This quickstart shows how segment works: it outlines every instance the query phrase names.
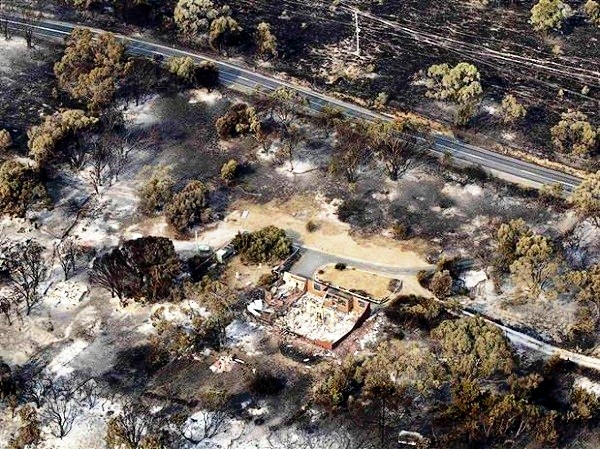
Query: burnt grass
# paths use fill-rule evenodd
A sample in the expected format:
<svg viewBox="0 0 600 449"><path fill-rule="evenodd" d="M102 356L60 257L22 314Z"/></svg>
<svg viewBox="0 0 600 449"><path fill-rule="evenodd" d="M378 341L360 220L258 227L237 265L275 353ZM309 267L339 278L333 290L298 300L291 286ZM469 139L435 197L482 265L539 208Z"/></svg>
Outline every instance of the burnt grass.
<svg viewBox="0 0 600 449"><path fill-rule="evenodd" d="M24 49L20 51L16 50L10 60L4 62L11 67L5 69L10 71L0 77L0 129L8 129L13 139L13 149L25 155L27 144L27 131L31 126L39 124L41 114L46 114L54 111L59 105L59 100L53 96L53 90L57 85L53 70L54 62L59 59L62 49L58 46L44 43L31 50Z"/></svg>
<svg viewBox="0 0 600 449"><path fill-rule="evenodd" d="M513 92L530 110L529 116L517 131L517 138L512 144L536 152L549 152L549 129L567 108L576 108L587 113L591 120L597 111L600 94L597 87L598 78L580 78L569 69L580 66L592 72L600 56L600 46L590 44L597 41L597 29L576 17L566 22L562 33L545 37L533 31L528 23L530 7L536 2L529 1L507 6L474 8L460 1L440 2L429 0L371 2L353 1L354 5L379 17L400 24L400 30L367 18L361 19L363 53L375 56L376 76L351 82L342 79L332 86L314 75L325 61L323 56L314 55L313 49L352 37L354 32L351 15L340 8L330 10L325 2L273 2L263 0L251 3L241 2L239 16L247 27L253 27L251 21L267 20L271 24L283 50L282 58L276 67L311 82L319 89L331 89L369 100L384 92L390 94L390 105L399 109L417 112L449 124L452 119L447 111L424 97L424 87L415 85L415 78L432 64L445 62L453 64L463 61L475 64L480 69L486 100L499 101L507 91ZM481 111L471 122L471 129L498 140L504 127ZM501 52L508 52L523 58L537 58L553 68L552 72L516 62L513 56L501 54L502 59L491 57L486 48ZM552 55L550 37L561 45L564 56ZM586 84L592 89L588 95L582 95L581 90ZM291 19L282 19L284 9ZM557 95L561 88L564 92L562 99ZM574 2L573 7L580 6L581 2Z"/></svg>

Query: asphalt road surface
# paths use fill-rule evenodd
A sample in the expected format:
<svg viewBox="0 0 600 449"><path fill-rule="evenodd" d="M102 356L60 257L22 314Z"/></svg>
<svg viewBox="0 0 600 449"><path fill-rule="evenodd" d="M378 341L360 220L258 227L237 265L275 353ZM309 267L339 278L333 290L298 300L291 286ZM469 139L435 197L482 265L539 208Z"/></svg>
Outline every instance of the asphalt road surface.
<svg viewBox="0 0 600 449"><path fill-rule="evenodd" d="M302 246L300 250L301 254L301 258L291 267L290 272L309 278L313 278L317 270L328 264L344 263L349 266L364 270L373 272L391 277L406 275L415 275L420 271L424 269L423 267L401 267L376 263L347 257L342 257L324 252L308 247ZM429 269L433 270L436 266L430 266Z"/></svg>
<svg viewBox="0 0 600 449"><path fill-rule="evenodd" d="M234 64L198 53L146 40L115 34L126 43L129 51L133 54L152 57L159 56L166 58L177 56L189 56L198 62L203 61L210 61L216 64L219 69L221 83L226 87L235 89L250 90L260 89L266 92L282 87L291 88L303 94L309 101L310 109L316 112L326 105L340 109L349 117L371 120L393 120L393 117L383 114L322 94L310 89L273 78ZM450 154L457 163L478 165L495 175L513 181L537 187L547 184L561 184L566 192L570 192L581 182L580 178L467 144L447 136L436 135L430 151L437 155ZM61 39L68 35L78 25L50 20L42 20L35 25L34 34L39 38ZM8 22L13 29L23 29L24 25L17 17ZM101 29L89 28L96 33L102 33Z"/></svg>

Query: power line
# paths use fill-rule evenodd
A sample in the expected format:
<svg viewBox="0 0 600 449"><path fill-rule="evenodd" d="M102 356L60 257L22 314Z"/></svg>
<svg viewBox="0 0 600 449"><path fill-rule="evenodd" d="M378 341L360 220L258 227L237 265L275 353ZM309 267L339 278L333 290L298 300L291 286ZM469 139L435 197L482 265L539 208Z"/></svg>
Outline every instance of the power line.
<svg viewBox="0 0 600 449"><path fill-rule="evenodd" d="M385 45L395 50L402 50L402 47L390 42L390 37L397 37L401 39L408 37L417 42L448 50L462 57L470 59L500 72L506 72L509 76L514 76L517 70L520 77L553 90L567 92L582 99L597 102L595 98L568 87L563 84L540 79L531 73L531 69L537 70L559 79L574 81L582 85L595 84L600 80L600 72L580 67L540 59L492 49L484 45L470 44L453 38L441 36L435 33L416 28L408 27L357 9L346 1L342 1L340 8L329 8L329 13L323 8L318 8L313 5L310 13L302 12L307 8L307 4L292 0L280 0L279 4L295 8L292 14L303 17L316 18L322 21L343 25L349 28L352 26L352 18L356 14L368 19L360 25L360 38L377 46ZM238 0L239 2L248 4L256 8L256 2L249 0ZM334 15L343 15L347 18L341 20L337 17L332 17ZM532 48L517 44L521 47L536 52ZM466 36L475 36L468 33L460 32ZM420 53L416 50L411 50L411 54ZM581 58L574 58L584 62L589 62ZM546 102L547 98L536 97ZM380 24L376 26L368 21ZM273 4L268 2L267 7ZM386 28L380 27L382 23Z"/></svg>
<svg viewBox="0 0 600 449"><path fill-rule="evenodd" d="M357 10L353 8L348 8L367 18L381 23L409 35L419 38L432 45L442 46L449 49L458 46L464 49L475 50L485 53L494 58L502 60L509 60L549 71L563 75L570 75L569 71L580 72L580 77L600 81L600 72L595 70L590 70L578 67L571 67L565 68L563 64L526 57L507 52L503 52L488 48L466 43L461 41L401 25L366 12Z"/></svg>

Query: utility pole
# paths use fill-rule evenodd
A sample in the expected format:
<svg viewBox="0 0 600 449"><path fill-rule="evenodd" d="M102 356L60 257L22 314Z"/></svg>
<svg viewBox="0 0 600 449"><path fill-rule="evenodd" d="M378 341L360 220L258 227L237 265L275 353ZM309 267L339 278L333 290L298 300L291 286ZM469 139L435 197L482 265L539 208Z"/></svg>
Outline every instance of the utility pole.
<svg viewBox="0 0 600 449"><path fill-rule="evenodd" d="M355 28L356 49L356 55L360 57L360 32L361 30L359 26L358 16L358 12L355 8L353 11L354 16Z"/></svg>

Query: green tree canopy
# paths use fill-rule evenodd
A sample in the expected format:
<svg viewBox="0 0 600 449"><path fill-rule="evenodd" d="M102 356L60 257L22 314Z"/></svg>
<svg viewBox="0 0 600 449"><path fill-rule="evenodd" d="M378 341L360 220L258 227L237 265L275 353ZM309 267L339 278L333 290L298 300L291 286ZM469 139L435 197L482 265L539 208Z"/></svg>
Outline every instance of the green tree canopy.
<svg viewBox="0 0 600 449"><path fill-rule="evenodd" d="M228 139L248 134L250 132L255 132L260 126L260 121L256 109L244 103L236 103L231 105L227 112L216 120L215 124L217 132L222 139Z"/></svg>
<svg viewBox="0 0 600 449"><path fill-rule="evenodd" d="M529 297L536 299L548 288L557 275L559 266L557 260L557 256L555 252L554 246L549 238L535 233L534 235L524 236L519 239L516 248L516 259L510 266L513 281L520 290Z"/></svg>
<svg viewBox="0 0 600 449"><path fill-rule="evenodd" d="M457 124L466 124L475 111L475 107L480 101L483 94L483 90L480 81L480 74L477 68L473 65L462 61L452 68L446 63L429 67L425 81L427 88L426 96L439 100L455 103L459 108L457 114Z"/></svg>
<svg viewBox="0 0 600 449"><path fill-rule="evenodd" d="M169 203L173 196L174 180L172 176L172 166L159 165L152 167L148 166L143 169L139 177L142 181L142 185L138 190L138 195L140 200L139 209L143 214L149 215L153 215L163 210L165 206Z"/></svg>
<svg viewBox="0 0 600 449"><path fill-rule="evenodd" d="M240 233L233 239L232 243L234 247L241 255L243 260L255 263L262 263L275 261L284 259L291 254L293 247L291 239L286 234L285 230L272 226L268 226L251 233Z"/></svg>
<svg viewBox="0 0 600 449"><path fill-rule="evenodd" d="M217 87L219 80L219 70L215 63L208 61L201 61L198 65L190 56L183 56L181 57L172 57L167 62L167 68L169 72L181 79L193 87L201 86L209 88Z"/></svg>
<svg viewBox="0 0 600 449"><path fill-rule="evenodd" d="M453 442L462 440L466 437L470 443L469 447L494 447L494 441L516 440L527 432L531 432L541 447L553 447L557 439L557 433L555 425L556 413L547 411L543 408L511 393L496 392L481 387L475 382L469 379L458 379L452 390L452 401L443 416L452 426L442 439L446 443L446 447L454 447Z"/></svg>
<svg viewBox="0 0 600 449"><path fill-rule="evenodd" d="M589 21L596 26L600 26L600 3L595 0L588 0L584 6L584 11L587 16Z"/></svg>
<svg viewBox="0 0 600 449"><path fill-rule="evenodd" d="M37 202L48 200L46 189L39 179L38 173L23 163L14 160L10 160L0 164L0 213L19 216L23 216L30 206Z"/></svg>
<svg viewBox="0 0 600 449"><path fill-rule="evenodd" d="M600 228L600 171L588 175L574 191L570 199L571 203L575 206L576 210L583 216L590 219L594 225Z"/></svg>
<svg viewBox="0 0 600 449"><path fill-rule="evenodd" d="M318 374L314 377L311 394L313 399L316 403L328 408L332 408L346 405L349 396L358 391L358 383L356 377L357 370L359 366L358 361L353 357L347 357L339 364L328 364L324 366L320 366Z"/></svg>
<svg viewBox="0 0 600 449"><path fill-rule="evenodd" d="M514 95L510 94L504 95L501 105L501 109L500 111L503 123L507 125L514 125L518 121L522 119L526 116L527 112L526 108L521 104L517 100Z"/></svg>
<svg viewBox="0 0 600 449"><path fill-rule="evenodd" d="M12 143L12 139L10 134L7 130L3 129L0 129L0 154L4 151L11 147Z"/></svg>
<svg viewBox="0 0 600 449"><path fill-rule="evenodd" d="M478 317L468 317L455 320L448 320L441 323L437 328L432 331L431 335L440 342L444 357L451 372L456 376L471 379L485 378L498 373L507 375L512 372L515 364L512 351L508 342L501 330Z"/></svg>
<svg viewBox="0 0 600 449"><path fill-rule="evenodd" d="M112 33L103 33L96 38L92 30L79 28L74 30L67 39L67 45L63 57L54 65L54 72L61 88L68 92L75 99L85 102L89 110L96 111L110 104L120 84L129 71L131 66L125 53L125 47Z"/></svg>
<svg viewBox="0 0 600 449"><path fill-rule="evenodd" d="M551 128L551 134L553 143L558 150L564 153L570 153L581 156L589 155L597 148L598 142L598 130L588 121L588 117L582 112L571 109L561 114L561 119L555 126Z"/></svg>
<svg viewBox="0 0 600 449"><path fill-rule="evenodd" d="M514 219L501 225L498 230L496 235L497 249L497 256L495 262L496 267L503 272L508 272L510 266L517 258L517 245L520 239L525 236L529 236L533 234L523 219Z"/></svg>
<svg viewBox="0 0 600 449"><path fill-rule="evenodd" d="M569 5L566 4L560 0L540 0L532 7L531 12L530 23L536 31L546 32L552 29L560 29L564 20L572 15L572 11Z"/></svg>
<svg viewBox="0 0 600 449"><path fill-rule="evenodd" d="M270 23L265 22L261 22L257 27L256 35L255 36L257 47L257 51L258 55L264 58L268 56L275 57L277 56L277 40L271 31Z"/></svg>
<svg viewBox="0 0 600 449"><path fill-rule="evenodd" d="M231 15L231 9L228 5L220 6L216 6L212 0L179 0L176 5L174 12L174 20L180 32L188 37L193 38L209 31L211 24L216 18Z"/></svg>
<svg viewBox="0 0 600 449"><path fill-rule="evenodd" d="M170 58L167 62L167 68L170 72L178 77L183 79L190 83L192 83L195 77L196 65L190 56L183 56L181 57L174 57Z"/></svg>
<svg viewBox="0 0 600 449"><path fill-rule="evenodd" d="M309 105L309 100L296 90L285 87L280 87L272 92L269 97L271 109L271 113L280 121L283 126L289 126L294 119L301 110Z"/></svg>
<svg viewBox="0 0 600 449"><path fill-rule="evenodd" d="M186 185L182 191L174 195L172 199L165 208L165 215L168 222L179 232L183 232L192 227L203 222L203 214L209 205L208 190L206 186L200 181L191 181Z"/></svg>
<svg viewBox="0 0 600 449"><path fill-rule="evenodd" d="M446 373L434 354L427 345L413 341L409 342L398 340L393 340L383 343L379 346L375 355L367 359L357 372L357 377L363 384L363 392L368 395L386 394L390 396L397 394L419 395L430 395L441 386L446 377Z"/></svg>
<svg viewBox="0 0 600 449"><path fill-rule="evenodd" d="M407 119L394 122L389 122L377 121L370 125L368 129L370 140L370 145L384 165L387 174L391 180L395 181L413 167L419 156L423 154L427 141L422 138L418 133L423 129L422 125L410 119Z"/></svg>
<svg viewBox="0 0 600 449"><path fill-rule="evenodd" d="M591 301L600 307L600 264L595 264L585 270L569 272L566 276L567 278L567 286L574 291L576 299L583 302Z"/></svg>
<svg viewBox="0 0 600 449"><path fill-rule="evenodd" d="M229 16L220 16L212 21L209 30L209 45L214 49L220 52L230 39L239 34L243 29L235 19Z"/></svg>
<svg viewBox="0 0 600 449"><path fill-rule="evenodd" d="M449 101L459 104L464 104L474 102L478 102L483 92L480 82L480 75L478 69L472 64L462 62L451 68L447 63L432 66L428 68L426 84L428 88L427 96L435 99Z"/></svg>
<svg viewBox="0 0 600 449"><path fill-rule="evenodd" d="M79 131L89 128L98 122L97 118L88 116L84 111L76 109L67 109L45 117L43 122L40 125L32 127L28 132L28 145L30 156L41 166L55 156L55 147L63 140L72 136Z"/></svg>
<svg viewBox="0 0 600 449"><path fill-rule="evenodd" d="M235 179L238 173L238 163L235 159L231 159L222 165L221 170L221 178L224 182L228 184Z"/></svg>

